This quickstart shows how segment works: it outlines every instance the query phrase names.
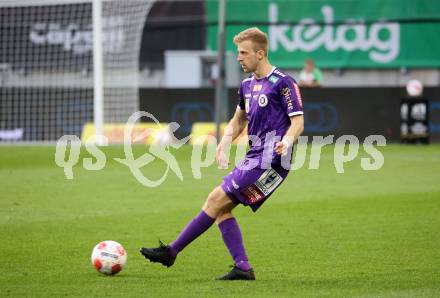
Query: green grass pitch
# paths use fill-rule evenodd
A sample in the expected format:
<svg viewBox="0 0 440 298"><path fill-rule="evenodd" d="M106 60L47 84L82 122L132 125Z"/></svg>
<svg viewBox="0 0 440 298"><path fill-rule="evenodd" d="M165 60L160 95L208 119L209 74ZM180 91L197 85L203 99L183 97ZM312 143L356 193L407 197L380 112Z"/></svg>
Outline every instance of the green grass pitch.
<svg viewBox="0 0 440 298"><path fill-rule="evenodd" d="M323 151L319 170L308 170L306 166L290 174L287 180L263 207L254 215L249 208L238 207L235 213L242 230L248 255L258 277L256 282L219 282L212 279L226 272L232 263L216 225L185 249L171 269L147 262L138 253L138 247L156 245L159 238L166 242L172 241L191 218L196 215L210 190L219 183L227 171L211 167L202 169L202 180L194 180L190 165L191 147L187 146L174 152L184 176L182 182L171 171L164 184L156 188L146 188L138 183L126 166L113 161L113 157L124 157L122 146L104 148L108 161L102 171L87 171L79 164L73 168L74 180L66 180L63 170L54 163L55 147L0 147L0 228L1 250L0 297L122 296L127 297L353 297L440 297L440 145L410 146L389 145L379 148L385 157L384 167L377 171L363 171L360 166L360 157L366 156L362 150L356 159L345 164L345 174L337 174L333 164L333 146L326 146ZM114 240L123 244L128 253L128 266L119 274L110 278L100 274L91 266L90 255L95 244L103 240ZM142 169L149 178L159 177L166 166L158 160ZM137 156L145 151L145 147L136 147ZM84 149L80 157L91 157Z"/></svg>

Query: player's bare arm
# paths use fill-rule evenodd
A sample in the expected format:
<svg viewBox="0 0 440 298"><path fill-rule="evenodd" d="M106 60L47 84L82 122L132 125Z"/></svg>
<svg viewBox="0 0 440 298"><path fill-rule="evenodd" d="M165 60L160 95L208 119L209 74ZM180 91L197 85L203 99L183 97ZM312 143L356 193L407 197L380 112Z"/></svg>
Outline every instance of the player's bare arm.
<svg viewBox="0 0 440 298"><path fill-rule="evenodd" d="M246 115L245 111L237 107L233 117L229 122L224 131L224 134L217 148L216 153L216 159L220 167L225 168L229 165L225 155L224 151L224 147L229 144L237 138L242 132L245 128L247 123Z"/></svg>
<svg viewBox="0 0 440 298"><path fill-rule="evenodd" d="M291 125L284 136L283 137L281 141L276 143L275 148L276 153L280 155L284 155L288 153L288 148L293 145L293 143L297 141L298 137L300 136L304 129L304 119L303 115L296 115L291 117L290 116Z"/></svg>

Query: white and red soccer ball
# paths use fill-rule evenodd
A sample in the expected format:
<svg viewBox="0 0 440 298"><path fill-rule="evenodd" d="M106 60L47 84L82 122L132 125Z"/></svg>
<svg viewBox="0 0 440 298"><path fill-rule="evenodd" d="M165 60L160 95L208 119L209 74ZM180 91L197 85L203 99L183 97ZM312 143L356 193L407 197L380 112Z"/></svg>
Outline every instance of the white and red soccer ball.
<svg viewBox="0 0 440 298"><path fill-rule="evenodd" d="M413 80L408 81L406 88L408 95L412 97L418 97L422 95L423 91L423 84L418 80L413 79Z"/></svg>
<svg viewBox="0 0 440 298"><path fill-rule="evenodd" d="M91 259L93 266L101 273L108 275L113 275L121 271L126 264L127 260L127 253L122 245L115 241L107 240L99 243L95 246L92 252Z"/></svg>

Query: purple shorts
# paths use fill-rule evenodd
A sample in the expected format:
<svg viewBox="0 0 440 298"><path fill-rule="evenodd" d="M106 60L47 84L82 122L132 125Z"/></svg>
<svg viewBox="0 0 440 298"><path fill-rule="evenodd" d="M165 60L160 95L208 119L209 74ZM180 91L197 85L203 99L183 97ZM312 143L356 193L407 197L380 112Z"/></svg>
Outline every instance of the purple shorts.
<svg viewBox="0 0 440 298"><path fill-rule="evenodd" d="M230 173L224 177L221 187L234 203L238 204L242 204L246 206L250 206L255 213L258 209L282 183L290 172L279 165L273 165L267 169L261 169L257 167L249 170L242 170L237 167Z"/></svg>

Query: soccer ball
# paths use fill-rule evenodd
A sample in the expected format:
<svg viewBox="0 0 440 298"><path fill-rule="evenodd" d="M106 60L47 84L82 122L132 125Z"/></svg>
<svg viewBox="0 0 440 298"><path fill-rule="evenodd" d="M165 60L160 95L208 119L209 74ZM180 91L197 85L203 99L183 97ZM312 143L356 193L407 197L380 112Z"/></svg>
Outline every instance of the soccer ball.
<svg viewBox="0 0 440 298"><path fill-rule="evenodd" d="M414 80L410 80L407 84L406 87L408 95L412 97L418 97L422 95L423 90L423 86L421 82L413 79Z"/></svg>
<svg viewBox="0 0 440 298"><path fill-rule="evenodd" d="M126 264L127 260L127 255L125 250L122 245L115 241L108 240L98 243L93 249L91 257L91 261L94 267L101 273L108 275L113 275L121 271Z"/></svg>

